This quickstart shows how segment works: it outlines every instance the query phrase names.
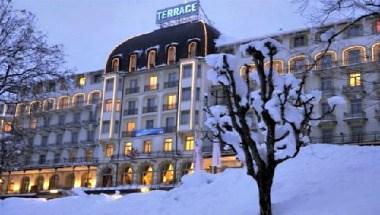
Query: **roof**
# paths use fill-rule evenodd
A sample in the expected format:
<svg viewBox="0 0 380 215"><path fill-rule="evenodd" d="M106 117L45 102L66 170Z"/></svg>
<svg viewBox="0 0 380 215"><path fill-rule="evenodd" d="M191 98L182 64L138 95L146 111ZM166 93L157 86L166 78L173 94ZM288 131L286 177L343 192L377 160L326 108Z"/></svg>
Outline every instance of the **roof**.
<svg viewBox="0 0 380 215"><path fill-rule="evenodd" d="M187 46L189 42L194 41L199 42L197 49L197 56L204 56L208 54L216 52L215 44L214 40L218 38L220 34L218 30L207 24L201 21L196 21L165 28L158 29L152 32L133 37L123 42L112 51L107 60L106 67L106 72L111 72L111 63L113 58L119 58L119 70L128 71L129 57L131 54L136 53L138 57L137 62L137 68L141 68L147 66L147 51L151 49L157 49L156 64L157 65L167 64L167 49L169 45L176 45L176 59L187 58Z"/></svg>

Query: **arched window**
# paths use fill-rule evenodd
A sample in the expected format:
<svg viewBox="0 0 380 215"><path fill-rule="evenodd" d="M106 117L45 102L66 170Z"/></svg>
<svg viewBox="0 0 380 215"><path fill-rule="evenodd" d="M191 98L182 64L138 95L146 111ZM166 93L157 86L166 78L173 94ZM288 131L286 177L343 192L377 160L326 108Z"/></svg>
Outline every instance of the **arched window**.
<svg viewBox="0 0 380 215"><path fill-rule="evenodd" d="M81 187L91 187L90 178L88 173L84 173L81 178Z"/></svg>
<svg viewBox="0 0 380 215"><path fill-rule="evenodd" d="M170 65L175 63L176 61L176 47L174 46L170 46L168 47L167 56L167 64Z"/></svg>
<svg viewBox="0 0 380 215"><path fill-rule="evenodd" d="M307 62L304 56L298 56L300 57L295 57L289 60L289 66L290 72L294 73L305 72L307 68Z"/></svg>
<svg viewBox="0 0 380 215"><path fill-rule="evenodd" d="M35 184L37 193L38 191L42 191L44 189L43 184L44 186L44 177L42 176L38 176L36 179Z"/></svg>
<svg viewBox="0 0 380 215"><path fill-rule="evenodd" d="M173 184L174 182L174 168L172 164L171 163L167 163L169 164L164 165L162 169L161 170L161 182L166 185Z"/></svg>
<svg viewBox="0 0 380 215"><path fill-rule="evenodd" d="M154 68L156 63L156 50L150 50L148 53L148 66L147 64L148 69Z"/></svg>
<svg viewBox="0 0 380 215"><path fill-rule="evenodd" d="M333 51L328 51L322 56L323 53L316 55L315 60L317 60L317 67L316 69L320 70L327 69L333 67L336 61L336 53Z"/></svg>
<svg viewBox="0 0 380 215"><path fill-rule="evenodd" d="M197 46L197 42L193 41L189 43L188 46L188 58L194 58L196 56Z"/></svg>
<svg viewBox="0 0 380 215"><path fill-rule="evenodd" d="M78 96L77 94L74 98L74 103L75 107L80 107L84 105L85 103L85 99L84 94L79 94Z"/></svg>
<svg viewBox="0 0 380 215"><path fill-rule="evenodd" d="M190 162L185 162L182 166L182 176L188 174L192 174L194 171L194 163L189 161Z"/></svg>
<svg viewBox="0 0 380 215"><path fill-rule="evenodd" d="M74 187L75 180L75 176L74 173L71 173L67 175L65 181L65 187L66 189L70 189Z"/></svg>
<svg viewBox="0 0 380 215"><path fill-rule="evenodd" d="M343 53L343 61L344 65L356 64L365 62L366 56L365 51L366 53L366 51L365 47L359 46L354 46L356 47L351 47L344 50Z"/></svg>
<svg viewBox="0 0 380 215"><path fill-rule="evenodd" d="M273 60L273 70L275 71L279 74L284 74L283 66L283 62L280 60ZM265 65L265 68L268 69L269 69L270 65L270 64L268 61Z"/></svg>
<svg viewBox="0 0 380 215"><path fill-rule="evenodd" d="M20 190L21 193L25 193L29 192L30 178L26 176L24 176L21 181L21 185Z"/></svg>
<svg viewBox="0 0 380 215"><path fill-rule="evenodd" d="M372 46L372 60L375 61L380 61L380 43L378 43Z"/></svg>
<svg viewBox="0 0 380 215"><path fill-rule="evenodd" d="M54 174L54 175L50 177L49 184L49 190L51 189L55 189L59 188L59 176L56 174Z"/></svg>
<svg viewBox="0 0 380 215"><path fill-rule="evenodd" d="M24 104L18 104L17 107L17 115L27 114L27 106ZM8 110L9 108L10 107L12 107L8 105ZM9 112L11 111L6 111Z"/></svg>
<svg viewBox="0 0 380 215"><path fill-rule="evenodd" d="M153 184L153 170L152 166L148 165L147 165L142 168L141 177L141 184L145 185L149 185Z"/></svg>
<svg viewBox="0 0 380 215"><path fill-rule="evenodd" d="M128 167L124 168L124 169L122 177L122 183L126 185L129 185L133 183L133 171L131 167Z"/></svg>
<svg viewBox="0 0 380 215"><path fill-rule="evenodd" d="M92 94L91 92L90 101L89 103L92 104L97 104L99 103L101 98L100 99L101 95L100 97L100 92L93 92Z"/></svg>
<svg viewBox="0 0 380 215"><path fill-rule="evenodd" d="M133 72L136 71L137 65L136 67L137 63L137 54L131 54L129 58L129 72Z"/></svg>
<svg viewBox="0 0 380 215"><path fill-rule="evenodd" d="M59 99L58 105L58 109L62 109L69 108L69 97L63 97Z"/></svg>
<svg viewBox="0 0 380 215"><path fill-rule="evenodd" d="M112 72L116 72L119 71L119 59L118 58L114 58L113 60L112 58Z"/></svg>
<svg viewBox="0 0 380 215"><path fill-rule="evenodd" d="M41 105L41 104L38 100L37 102L33 102L30 106L30 112L31 114L36 113L39 111L40 111Z"/></svg>
<svg viewBox="0 0 380 215"><path fill-rule="evenodd" d="M112 180L112 170L111 168L107 168L103 170L102 179L102 187L111 187L113 183Z"/></svg>

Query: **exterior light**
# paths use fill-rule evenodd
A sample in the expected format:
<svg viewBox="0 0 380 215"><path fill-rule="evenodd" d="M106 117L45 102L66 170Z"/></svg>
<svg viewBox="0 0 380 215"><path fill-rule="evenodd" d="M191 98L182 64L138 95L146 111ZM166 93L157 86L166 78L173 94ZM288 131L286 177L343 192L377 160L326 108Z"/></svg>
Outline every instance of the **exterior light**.
<svg viewBox="0 0 380 215"><path fill-rule="evenodd" d="M57 189L53 189L48 191L50 192L48 193L53 194L57 194L59 191Z"/></svg>
<svg viewBox="0 0 380 215"><path fill-rule="evenodd" d="M141 187L140 191L142 192L140 193L145 193L150 191L150 188L148 187Z"/></svg>

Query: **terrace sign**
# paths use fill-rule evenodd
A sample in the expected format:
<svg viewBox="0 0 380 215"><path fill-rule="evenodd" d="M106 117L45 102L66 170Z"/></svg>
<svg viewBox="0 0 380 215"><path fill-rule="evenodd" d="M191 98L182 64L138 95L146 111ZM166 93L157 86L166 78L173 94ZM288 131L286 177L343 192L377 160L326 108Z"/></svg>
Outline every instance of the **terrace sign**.
<svg viewBox="0 0 380 215"><path fill-rule="evenodd" d="M156 16L156 24L161 24L166 22L183 18L192 16L200 14L199 13L199 1L194 1L183 4L181 4L176 6L163 9L157 11Z"/></svg>

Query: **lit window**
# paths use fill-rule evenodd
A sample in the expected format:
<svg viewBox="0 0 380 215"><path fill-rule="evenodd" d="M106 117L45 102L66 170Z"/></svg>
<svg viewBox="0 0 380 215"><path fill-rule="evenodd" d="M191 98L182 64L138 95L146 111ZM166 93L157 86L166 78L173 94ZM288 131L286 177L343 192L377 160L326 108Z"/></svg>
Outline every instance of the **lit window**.
<svg viewBox="0 0 380 215"><path fill-rule="evenodd" d="M192 41L194 42L189 43L188 48L188 58L194 58L196 55L197 46L197 42Z"/></svg>
<svg viewBox="0 0 380 215"><path fill-rule="evenodd" d="M105 156L107 157L111 157L113 154L113 144L107 144L105 147Z"/></svg>
<svg viewBox="0 0 380 215"><path fill-rule="evenodd" d="M349 83L350 87L354 87L362 85L361 84L361 74L359 73L352 73L354 74L350 74L349 77Z"/></svg>
<svg viewBox="0 0 380 215"><path fill-rule="evenodd" d="M167 151L172 151L173 139L171 138L165 138L164 141L164 151L169 152Z"/></svg>
<svg viewBox="0 0 380 215"><path fill-rule="evenodd" d="M192 136L187 136L185 139L185 149L186 151L193 150L194 148L194 137Z"/></svg>
<svg viewBox="0 0 380 215"><path fill-rule="evenodd" d="M124 155L128 156L129 155L130 155L133 149L133 147L132 142L127 142L126 144L125 142L124 149Z"/></svg>
<svg viewBox="0 0 380 215"><path fill-rule="evenodd" d="M64 97L60 99L59 102L59 109L64 109L69 107L69 99L68 97Z"/></svg>
<svg viewBox="0 0 380 215"><path fill-rule="evenodd" d="M172 164L169 164L165 166L164 167L162 171L162 180L161 180L163 184L167 184L165 185L172 184L174 181L174 168Z"/></svg>
<svg viewBox="0 0 380 215"><path fill-rule="evenodd" d="M375 29L376 33L380 33L380 20L376 20L375 25Z"/></svg>
<svg viewBox="0 0 380 215"><path fill-rule="evenodd" d="M137 55L135 54L131 54L129 58L129 72L131 72L136 71L137 59Z"/></svg>
<svg viewBox="0 0 380 215"><path fill-rule="evenodd" d="M78 79L78 85L79 87L83 87L86 83L86 78L84 76L80 76Z"/></svg>
<svg viewBox="0 0 380 215"><path fill-rule="evenodd" d="M168 49L167 64L170 65L175 63L176 61L176 47L174 46L170 46Z"/></svg>
<svg viewBox="0 0 380 215"><path fill-rule="evenodd" d="M144 167L142 172L141 183L144 185L151 185L153 182L153 168L151 166L147 166L145 167Z"/></svg>
<svg viewBox="0 0 380 215"><path fill-rule="evenodd" d="M156 51L154 50L150 50L148 53L148 66L147 64L148 69L150 69L155 67L156 55Z"/></svg>
<svg viewBox="0 0 380 215"><path fill-rule="evenodd" d="M380 44L376 44L378 45L373 46L373 52L372 50L373 57L372 57L374 61L380 61Z"/></svg>
<svg viewBox="0 0 380 215"><path fill-rule="evenodd" d="M127 132L131 132L135 130L136 126L136 123L134 122L128 122L127 125Z"/></svg>
<svg viewBox="0 0 380 215"><path fill-rule="evenodd" d="M126 167L123 172L123 184L132 184L133 180L133 171L131 167Z"/></svg>
<svg viewBox="0 0 380 215"><path fill-rule="evenodd" d="M273 61L273 70L277 72L279 74L283 74L283 69L282 62L280 61Z"/></svg>
<svg viewBox="0 0 380 215"><path fill-rule="evenodd" d="M182 173L182 175L191 174L194 172L194 163L192 162L187 162L183 164Z"/></svg>
<svg viewBox="0 0 380 215"><path fill-rule="evenodd" d="M88 162L92 160L93 158L93 150L89 149L88 148L85 152L85 160Z"/></svg>
<svg viewBox="0 0 380 215"><path fill-rule="evenodd" d="M164 109L168 110L171 110L176 108L176 95L174 94L172 95L168 95L167 98L167 107Z"/></svg>
<svg viewBox="0 0 380 215"><path fill-rule="evenodd" d="M115 105L115 111L118 112L120 111L121 105L120 100L116 100Z"/></svg>
<svg viewBox="0 0 380 215"><path fill-rule="evenodd" d="M149 140L145 140L144 143L143 147L144 145L143 152L146 153L151 153L152 151L152 142Z"/></svg>
<svg viewBox="0 0 380 215"><path fill-rule="evenodd" d="M105 100L105 104L104 111L107 112L112 112L113 107L112 106L112 99L107 99L109 100Z"/></svg>
<svg viewBox="0 0 380 215"><path fill-rule="evenodd" d="M146 90L157 90L158 88L158 77L156 76L150 76L149 78L149 82L147 87L146 85Z"/></svg>
<svg viewBox="0 0 380 215"><path fill-rule="evenodd" d="M3 131L6 132L11 132L12 128L11 123L9 122L4 122Z"/></svg>
<svg viewBox="0 0 380 215"><path fill-rule="evenodd" d="M119 71L119 59L118 58L114 58L112 61L112 72L116 72Z"/></svg>
<svg viewBox="0 0 380 215"><path fill-rule="evenodd" d="M30 121L30 128L35 129L37 126L37 119L35 118L31 118Z"/></svg>

